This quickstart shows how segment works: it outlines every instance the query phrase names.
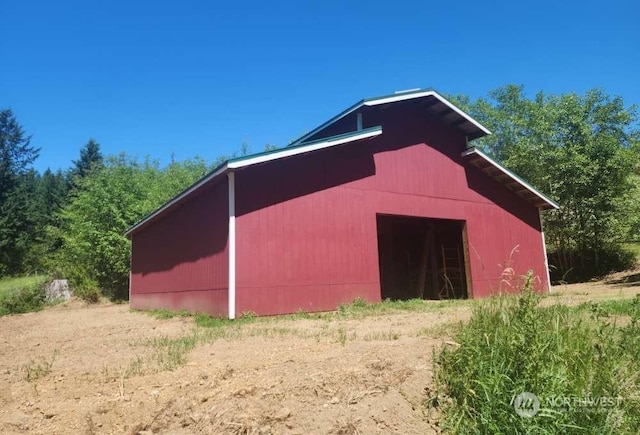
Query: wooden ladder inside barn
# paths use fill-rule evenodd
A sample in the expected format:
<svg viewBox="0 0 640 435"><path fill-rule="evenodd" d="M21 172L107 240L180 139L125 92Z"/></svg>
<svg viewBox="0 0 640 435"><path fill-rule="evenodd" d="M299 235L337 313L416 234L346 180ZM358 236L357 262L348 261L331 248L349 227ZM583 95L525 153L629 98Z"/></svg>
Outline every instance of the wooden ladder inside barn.
<svg viewBox="0 0 640 435"><path fill-rule="evenodd" d="M463 264L459 246L449 246L441 245L442 262L441 277L443 280L439 295L440 299L446 299L462 297L464 293L465 280L463 272Z"/></svg>

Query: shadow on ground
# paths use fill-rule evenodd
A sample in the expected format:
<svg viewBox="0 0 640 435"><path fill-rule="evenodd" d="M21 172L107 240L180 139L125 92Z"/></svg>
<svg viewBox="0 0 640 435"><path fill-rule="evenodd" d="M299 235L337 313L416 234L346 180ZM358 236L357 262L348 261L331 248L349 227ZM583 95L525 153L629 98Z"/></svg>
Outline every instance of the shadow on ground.
<svg viewBox="0 0 640 435"><path fill-rule="evenodd" d="M636 286L640 287L640 272L636 272L629 275L618 277L614 279L610 279L605 281L606 284L617 285L628 287L632 287Z"/></svg>

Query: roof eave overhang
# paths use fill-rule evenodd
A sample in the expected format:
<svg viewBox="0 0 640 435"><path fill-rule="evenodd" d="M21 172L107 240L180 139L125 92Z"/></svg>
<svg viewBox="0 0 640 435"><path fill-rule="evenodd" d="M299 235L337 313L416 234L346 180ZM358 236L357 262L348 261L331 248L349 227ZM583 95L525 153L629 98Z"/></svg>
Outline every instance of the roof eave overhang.
<svg viewBox="0 0 640 435"><path fill-rule="evenodd" d="M125 232L125 236L130 237L137 231L154 220L216 178L229 172L234 172L250 166L290 157L297 155L332 147L348 143L375 137L382 134L382 126L377 126L357 131L303 143L299 145L252 155L230 159L219 166L153 212L143 218L132 226Z"/></svg>
<svg viewBox="0 0 640 435"><path fill-rule="evenodd" d="M462 157L467 157L473 165L477 167L513 192L520 197L531 203L541 210L556 209L560 208L558 204L540 192L524 180L506 168L501 165L477 148L471 148L462 153Z"/></svg>

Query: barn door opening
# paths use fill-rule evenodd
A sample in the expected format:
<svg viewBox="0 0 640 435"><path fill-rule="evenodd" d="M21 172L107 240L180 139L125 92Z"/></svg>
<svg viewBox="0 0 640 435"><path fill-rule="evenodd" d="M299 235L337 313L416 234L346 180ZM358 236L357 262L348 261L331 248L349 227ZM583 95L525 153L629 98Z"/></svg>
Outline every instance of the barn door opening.
<svg viewBox="0 0 640 435"><path fill-rule="evenodd" d="M414 298L429 299L441 299L468 298L468 274L467 261L468 255L465 248L465 221L378 214L377 219L378 247L382 299L405 300Z"/></svg>

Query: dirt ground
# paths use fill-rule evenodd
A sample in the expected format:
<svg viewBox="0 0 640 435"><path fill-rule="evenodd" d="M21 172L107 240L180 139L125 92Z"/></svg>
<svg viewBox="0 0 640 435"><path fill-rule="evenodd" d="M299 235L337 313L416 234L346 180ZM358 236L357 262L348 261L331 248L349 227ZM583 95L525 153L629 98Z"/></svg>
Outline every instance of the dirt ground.
<svg viewBox="0 0 640 435"><path fill-rule="evenodd" d="M147 314L131 311L127 305L90 305L74 300L39 312L0 318L0 433L120 433L351 434L393 433L406 434L438 433L438 415L423 405L433 384L432 352L446 343L452 323L466 320L470 314L470 304L435 305L426 312L376 315L357 319L273 318L243 325L217 337L210 336L185 354L186 362L171 370L161 364L173 357L157 344L200 333L192 317L159 320ZM575 304L590 300L633 297L640 292L640 271L617 274L604 281L555 287L547 300Z"/></svg>

